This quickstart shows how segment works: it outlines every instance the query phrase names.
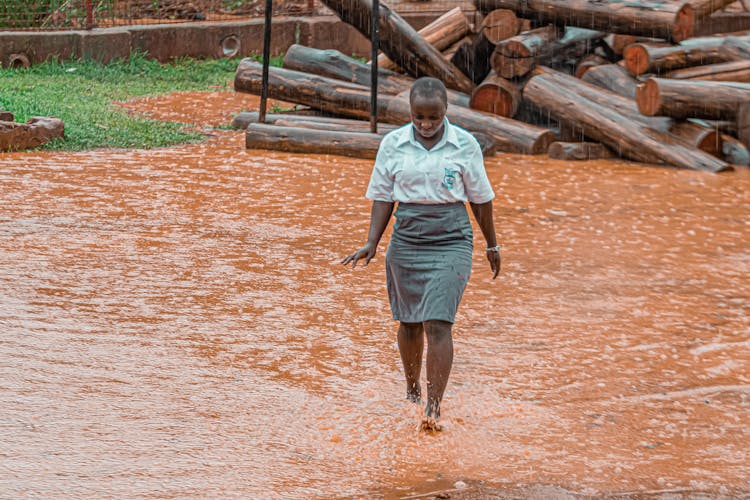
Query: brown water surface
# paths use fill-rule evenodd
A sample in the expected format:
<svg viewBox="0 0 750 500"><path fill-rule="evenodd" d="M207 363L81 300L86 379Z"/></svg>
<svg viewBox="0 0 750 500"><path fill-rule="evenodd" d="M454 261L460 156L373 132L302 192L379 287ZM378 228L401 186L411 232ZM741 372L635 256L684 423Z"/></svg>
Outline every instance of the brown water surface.
<svg viewBox="0 0 750 500"><path fill-rule="evenodd" d="M548 484L589 495L640 490L734 492L750 488L750 176L747 170L715 175L611 161L577 163L503 154L486 161L496 194L495 219L503 249L503 272L493 283L478 230L473 274L455 325L455 362L444 404L445 433L431 437L415 432L420 409L401 401L405 390L384 285L383 258L387 237L369 268L345 269L338 260L364 242L370 205L363 197L372 162L347 158L246 151L240 132L216 131L206 143L151 151L35 152L0 155L0 496L321 498L376 495L390 498L476 479L499 485ZM210 104L221 119L242 106L233 96L217 95L158 101L170 118L191 122Z"/></svg>

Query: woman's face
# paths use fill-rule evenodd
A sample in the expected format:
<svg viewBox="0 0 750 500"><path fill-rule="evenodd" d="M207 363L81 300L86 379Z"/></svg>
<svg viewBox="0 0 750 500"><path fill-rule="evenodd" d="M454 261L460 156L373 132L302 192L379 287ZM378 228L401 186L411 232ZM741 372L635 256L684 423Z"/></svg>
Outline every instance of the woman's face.
<svg viewBox="0 0 750 500"><path fill-rule="evenodd" d="M438 134L442 132L446 110L446 105L440 97L433 97L421 95L415 95L411 101L410 105L412 122L416 133L426 140L430 140L436 137L440 137Z"/></svg>

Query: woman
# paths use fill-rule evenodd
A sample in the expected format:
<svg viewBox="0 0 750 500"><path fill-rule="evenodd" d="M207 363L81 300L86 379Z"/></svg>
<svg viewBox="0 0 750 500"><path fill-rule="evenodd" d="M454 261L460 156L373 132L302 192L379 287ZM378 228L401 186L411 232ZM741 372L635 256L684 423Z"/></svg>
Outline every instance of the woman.
<svg viewBox="0 0 750 500"><path fill-rule="evenodd" d="M381 142L366 195L373 202L367 244L341 261L354 267L361 258L367 265L374 255L397 201L394 230L386 255L386 282L393 318L399 321L398 344L407 383L407 399L420 403L422 395L419 379L425 335L428 347L426 361L427 401L420 429L439 431L440 405L450 372L453 358L452 327L457 309L471 272L473 236L465 205L468 201L487 244L486 254L495 280L499 272L501 261L492 218L492 201L494 194L486 174L480 146L471 134L453 125L446 119L447 95L444 85L439 79L425 77L417 80L410 90L411 123L387 134Z"/></svg>

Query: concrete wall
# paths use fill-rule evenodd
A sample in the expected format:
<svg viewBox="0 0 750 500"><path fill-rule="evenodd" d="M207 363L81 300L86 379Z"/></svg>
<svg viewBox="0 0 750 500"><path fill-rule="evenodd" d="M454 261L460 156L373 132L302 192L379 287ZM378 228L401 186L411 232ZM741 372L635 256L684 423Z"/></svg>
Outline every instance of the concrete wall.
<svg viewBox="0 0 750 500"><path fill-rule="evenodd" d="M51 59L63 60L88 58L107 63L114 60L128 58L132 50L146 52L148 56L164 62L180 57L207 58L225 57L234 48L238 49L236 57L242 57L254 53L263 53L263 18L239 22L198 22L179 24L140 25L83 31L31 32L0 31L0 65L6 69L14 60L17 65L26 58L32 65ZM294 43L325 49L334 48L348 55L368 57L370 52L370 42L356 30L335 16L289 17L275 18L272 25L271 48L272 55L279 55ZM407 20L418 30L435 17L421 15Z"/></svg>

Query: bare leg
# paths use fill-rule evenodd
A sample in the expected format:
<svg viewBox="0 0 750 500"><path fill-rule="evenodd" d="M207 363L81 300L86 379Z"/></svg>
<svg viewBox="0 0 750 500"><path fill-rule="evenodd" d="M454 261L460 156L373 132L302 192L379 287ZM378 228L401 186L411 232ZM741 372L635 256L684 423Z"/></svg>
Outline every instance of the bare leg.
<svg viewBox="0 0 750 500"><path fill-rule="evenodd" d="M452 365L453 357L452 323L438 320L431 320L424 323L428 346L426 363L427 375L427 385L428 395L425 416L437 420L440 416L440 405L448 380Z"/></svg>
<svg viewBox="0 0 750 500"><path fill-rule="evenodd" d="M424 330L421 323L407 323L401 322L398 331L398 345L404 369L407 387L407 399L413 402L421 402L421 388L419 380L421 369L424 344Z"/></svg>

